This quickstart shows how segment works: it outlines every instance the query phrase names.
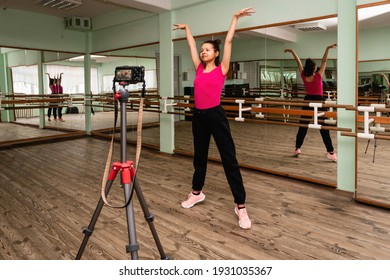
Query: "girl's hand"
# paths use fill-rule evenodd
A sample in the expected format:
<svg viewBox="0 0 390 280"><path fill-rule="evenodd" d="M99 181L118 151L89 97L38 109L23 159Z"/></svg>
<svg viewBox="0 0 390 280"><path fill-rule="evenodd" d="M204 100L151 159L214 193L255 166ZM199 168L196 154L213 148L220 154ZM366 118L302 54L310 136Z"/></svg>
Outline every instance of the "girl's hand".
<svg viewBox="0 0 390 280"><path fill-rule="evenodd" d="M285 49L284 52L288 52L293 53L293 50L291 49Z"/></svg>
<svg viewBox="0 0 390 280"><path fill-rule="evenodd" d="M236 16L238 18L246 16L252 16L250 15L256 12L252 9L254 8L245 8L235 13L234 16Z"/></svg>
<svg viewBox="0 0 390 280"><path fill-rule="evenodd" d="M173 24L174 28L171 30L180 30L178 29L184 30L188 27L187 24Z"/></svg>
<svg viewBox="0 0 390 280"><path fill-rule="evenodd" d="M337 43L336 43L334 44L333 44L327 47L328 49L335 48L337 47Z"/></svg>

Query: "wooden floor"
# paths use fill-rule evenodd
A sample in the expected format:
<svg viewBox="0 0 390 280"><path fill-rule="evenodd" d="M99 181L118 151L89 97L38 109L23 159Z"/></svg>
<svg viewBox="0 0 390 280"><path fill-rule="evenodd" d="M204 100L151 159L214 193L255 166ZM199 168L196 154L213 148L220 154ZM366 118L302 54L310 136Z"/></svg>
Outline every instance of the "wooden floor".
<svg viewBox="0 0 390 280"><path fill-rule="evenodd" d="M297 158L292 156L297 128L293 126L274 125L261 123L239 122L231 121L230 124L237 151L238 162L243 166L249 166L262 171L282 174L283 176L307 180L332 187L336 187L337 175L337 164L330 161L324 156L326 151L318 131L310 128L302 148L302 154ZM388 183L390 179L390 174L389 170L390 162L388 155L390 151L390 141L378 140L376 149L372 140L366 152L367 140L362 139L358 141L357 184L356 199L372 204L390 208L390 189ZM43 129L33 128L29 125L36 125L40 122L38 118L18 119L19 126L12 124L0 123L0 147L8 145L6 140L31 138L41 136L63 137L64 133L63 129L75 129L81 132L85 127L84 114L64 114L65 122L50 122L50 127ZM192 142L191 122L187 121L175 122L175 153L193 154ZM155 147L159 150L160 131L158 114L150 112L144 112L143 144ZM92 118L92 128L96 130L103 129L112 129L113 123L113 112L97 112ZM212 139L209 151L209 156L218 160L220 155ZM137 112L129 112L127 121L129 125L135 124L137 117ZM136 129L128 129L128 139L135 141L136 137ZM337 136L335 131L330 131L334 147L337 152ZM371 159L375 150L375 162ZM146 124L152 124L146 128Z"/></svg>
<svg viewBox="0 0 390 280"><path fill-rule="evenodd" d="M351 199L351 194L342 192L326 187L243 169L242 173L247 191L247 207L254 226L250 231L240 230L233 210L234 204L221 166L217 163L210 163L205 189L206 201L190 209L181 209L180 202L188 195L192 174L192 158L177 155L171 156L143 148L138 175L138 179L150 210L155 216L154 223L166 254L172 259L180 260L223 259L284 259L288 260L305 259L390 259L390 211L357 203ZM100 188L109 142L90 137L68 141L0 150L0 259L7 260L27 259L62 260L74 259L84 236L81 231L89 223L100 196ZM94 232L81 259L106 260L131 258L124 248L128 244L126 215L124 209L115 209L104 206ZM134 201L135 221L140 259L159 259L160 257L136 197ZM116 182L110 193L109 199L113 204L123 203L123 191ZM134 158L134 147L130 145L128 159ZM119 159L117 146L113 157Z"/></svg>

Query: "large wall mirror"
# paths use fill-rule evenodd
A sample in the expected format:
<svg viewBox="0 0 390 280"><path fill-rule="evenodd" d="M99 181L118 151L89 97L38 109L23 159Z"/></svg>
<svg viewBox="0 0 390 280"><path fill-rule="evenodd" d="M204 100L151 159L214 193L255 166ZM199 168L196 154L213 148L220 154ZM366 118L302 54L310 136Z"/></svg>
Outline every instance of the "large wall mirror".
<svg viewBox="0 0 390 280"><path fill-rule="evenodd" d="M233 46L231 71L228 75L225 85L223 96L226 106L232 105L235 99L254 100L258 97L276 101L297 102L303 100L304 94L303 82L299 74L297 65L291 54L283 52L287 48L294 48L304 63L306 58L314 58L319 66L326 47L337 42L337 18L328 18L321 20L263 28L259 28L236 33ZM337 164L325 158L326 151L318 129L309 129L302 150L302 154L298 157L294 157L295 139L298 128L295 124L299 123L299 116L276 114L267 114L264 118L253 112L246 113L244 122L234 120L238 111L234 109L226 112L231 118L231 127L236 146L239 163L244 166L289 177L306 180L333 187L336 185ZM191 95L195 73L189 55L186 40L176 40L174 44L174 50L180 60L180 94L185 95ZM192 145L191 122L184 120L176 123L175 140L176 152L192 154ZM329 91L329 98L335 98L337 91L337 51L333 51L329 55L326 74L324 78L324 90ZM213 141L209 153L209 157L218 160L220 155ZM196 38L198 45L208 39L220 37L223 42L224 35L207 36ZM268 108L295 109L293 105L277 105L267 104ZM330 131L334 146L337 151L336 131Z"/></svg>
<svg viewBox="0 0 390 280"><path fill-rule="evenodd" d="M52 51L28 50L13 48L0 48L2 55L6 56L6 66L10 85L9 94L2 96L4 104L6 99L26 102L9 106L11 123L2 123L1 126L25 125L24 127L18 126L14 129L10 128L3 129L10 132L2 135L0 142L21 141L34 141L31 138L68 134L72 132L82 133L85 129L86 99L92 98L91 130L105 134L113 129L114 121L114 115L113 104L108 101L112 96L114 71L117 66L145 66L146 91L148 95L158 95L158 77L157 73L158 49L158 43L146 46L134 47L91 55L91 92L89 96L84 96L85 85L84 76L84 54L64 53ZM52 103L42 103L32 104L27 100L35 98L42 94L39 89L38 62L42 58L43 78L43 95L47 98L52 97L50 83L58 79L62 87L67 100L61 104L63 122L59 120L58 109L56 105L57 121L54 120L53 108L51 111L51 121L48 120L48 106ZM151 113L146 110L143 119L145 125L144 138L144 144L149 145L158 149L159 145L159 116L156 112ZM135 140L136 111L129 107L128 120L130 139ZM126 87L134 96L139 96L142 83ZM44 108L45 121L44 130L39 129L40 119L40 106ZM153 106L149 106L148 110L153 110Z"/></svg>
<svg viewBox="0 0 390 280"><path fill-rule="evenodd" d="M359 52L358 57L358 104L361 106L380 106L384 108L389 108L390 102L389 88L385 76L390 79L390 55L388 49L390 42L389 36L390 28L390 4L362 7L358 9L359 24L358 27L358 48ZM357 186L356 191L356 200L367 203L390 208L389 165L390 143L390 139L370 139L358 138ZM370 123L368 132L372 134L378 135L390 136L390 127L389 122L390 116L390 112L371 112L370 116L380 116L384 119ZM364 133L364 122L358 122L359 132ZM365 113L359 112L360 118Z"/></svg>
<svg viewBox="0 0 390 280"><path fill-rule="evenodd" d="M118 50L114 50L96 53L92 55L95 61L100 64L99 69L99 82L101 90L95 97L103 101L94 101L93 105L94 111L101 109L99 114L95 113L92 117L92 125L93 133L100 135L108 135L112 132L114 116L114 110L113 105L108 104L103 100L107 97L112 96L114 86L117 91L120 87L117 83L113 83L115 68L119 66L143 66L145 69L145 88L146 102L142 117L143 123L142 142L144 146L148 146L152 148L159 149L160 134L159 111L159 79L158 75L159 53L159 44L150 44L150 45L131 47ZM138 101L142 93L143 83L131 84L125 87L130 93L127 116L127 137L130 142L136 142L137 136ZM132 101L136 102L133 105Z"/></svg>
<svg viewBox="0 0 390 280"><path fill-rule="evenodd" d="M73 132L80 133L81 128L80 124L84 125L84 119L77 118L73 121L63 122L59 121L59 109L60 107L65 120L67 112L67 102L55 103L36 100L43 98L47 100L51 95L53 88L51 85L55 79L63 89L64 94L75 96L80 95L84 87L83 73L84 69L83 64L77 63L77 57L83 54L25 49L21 49L10 47L0 47L0 49L7 75L6 87L2 93L3 106L1 127L2 125L4 129L0 141L2 145L6 145L16 143L23 143L36 140L53 139L66 137ZM51 107L51 122L47 121L44 130L39 128L40 119L39 117L42 111L47 120L49 107ZM40 90L39 83L39 65L42 65L43 86L43 90ZM56 107L57 122L54 121L53 107Z"/></svg>

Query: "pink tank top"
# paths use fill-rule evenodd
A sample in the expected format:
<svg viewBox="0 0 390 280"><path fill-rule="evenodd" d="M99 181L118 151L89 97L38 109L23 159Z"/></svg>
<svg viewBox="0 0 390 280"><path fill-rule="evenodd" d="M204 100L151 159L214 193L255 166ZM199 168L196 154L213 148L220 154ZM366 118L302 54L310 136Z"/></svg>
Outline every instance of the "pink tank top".
<svg viewBox="0 0 390 280"><path fill-rule="evenodd" d="M220 105L220 99L226 76L227 75L223 75L221 65L220 65L208 73L204 73L204 67L202 63L200 63L196 71L196 76L194 82L194 92L195 108L200 109L207 109L215 107Z"/></svg>
<svg viewBox="0 0 390 280"><path fill-rule="evenodd" d="M305 78L306 78L302 71L301 76L301 77L304 83L306 89L306 93L309 95L323 95L323 89L322 76L317 73L314 74L314 78L312 82L307 82Z"/></svg>

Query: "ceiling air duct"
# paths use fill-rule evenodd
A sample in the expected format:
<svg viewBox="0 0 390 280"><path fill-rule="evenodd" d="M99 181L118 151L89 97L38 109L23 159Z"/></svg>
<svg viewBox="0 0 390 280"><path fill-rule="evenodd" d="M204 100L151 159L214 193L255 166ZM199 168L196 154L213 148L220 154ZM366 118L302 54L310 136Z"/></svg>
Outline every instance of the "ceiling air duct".
<svg viewBox="0 0 390 280"><path fill-rule="evenodd" d="M82 5L82 0L42 0L41 3L41 4L43 7L47 7L59 9L68 10L79 6Z"/></svg>
<svg viewBox="0 0 390 280"><path fill-rule="evenodd" d="M297 29L305 32L310 31L322 31L327 29L326 26L318 22L314 22L316 23L308 23L296 25L293 27Z"/></svg>

